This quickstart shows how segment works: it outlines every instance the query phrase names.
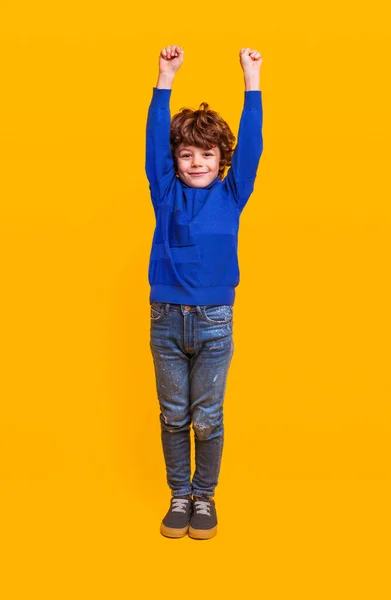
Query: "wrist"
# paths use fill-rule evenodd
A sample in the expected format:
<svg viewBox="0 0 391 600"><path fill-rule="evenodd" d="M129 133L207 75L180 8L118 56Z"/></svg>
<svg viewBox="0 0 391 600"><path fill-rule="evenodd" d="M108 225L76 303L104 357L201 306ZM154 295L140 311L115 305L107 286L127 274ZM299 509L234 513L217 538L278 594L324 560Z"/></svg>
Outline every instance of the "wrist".
<svg viewBox="0 0 391 600"><path fill-rule="evenodd" d="M163 72L159 72L158 81L156 87L159 88L166 88L171 89L172 85L175 75L175 73Z"/></svg>
<svg viewBox="0 0 391 600"><path fill-rule="evenodd" d="M259 90L260 90L260 74L259 72L255 72L249 73L244 72L244 77L245 87L246 91Z"/></svg>

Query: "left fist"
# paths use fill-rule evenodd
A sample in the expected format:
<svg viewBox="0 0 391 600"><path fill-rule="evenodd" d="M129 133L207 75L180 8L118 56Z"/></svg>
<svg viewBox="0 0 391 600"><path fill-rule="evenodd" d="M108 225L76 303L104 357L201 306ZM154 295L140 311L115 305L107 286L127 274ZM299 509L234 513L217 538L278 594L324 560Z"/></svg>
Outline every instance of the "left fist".
<svg viewBox="0 0 391 600"><path fill-rule="evenodd" d="M260 53L256 50L249 48L242 48L239 54L240 58L240 62L244 72L250 72L259 71L262 63L262 57Z"/></svg>

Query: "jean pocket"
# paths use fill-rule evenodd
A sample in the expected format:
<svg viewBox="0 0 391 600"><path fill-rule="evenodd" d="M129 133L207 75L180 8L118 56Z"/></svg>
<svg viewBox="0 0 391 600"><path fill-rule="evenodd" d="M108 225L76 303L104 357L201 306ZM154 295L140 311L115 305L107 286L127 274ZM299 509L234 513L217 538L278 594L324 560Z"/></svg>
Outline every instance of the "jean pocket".
<svg viewBox="0 0 391 600"><path fill-rule="evenodd" d="M233 318L233 305L217 305L215 306L206 306L200 307L201 309L202 318L209 323L218 324L225 324L231 322Z"/></svg>
<svg viewBox="0 0 391 600"><path fill-rule="evenodd" d="M165 314L164 311L164 304L156 302L154 302L150 304L150 320L154 322L162 320Z"/></svg>

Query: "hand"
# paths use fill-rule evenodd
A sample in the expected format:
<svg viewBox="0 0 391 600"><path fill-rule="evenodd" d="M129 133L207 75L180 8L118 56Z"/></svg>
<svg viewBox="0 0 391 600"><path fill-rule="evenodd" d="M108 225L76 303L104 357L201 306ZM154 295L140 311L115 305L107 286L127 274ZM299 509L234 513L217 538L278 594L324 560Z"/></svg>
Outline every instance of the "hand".
<svg viewBox="0 0 391 600"><path fill-rule="evenodd" d="M262 58L261 54L257 51L249 48L242 48L239 53L240 57L240 62L242 67L245 74L251 74L249 73L259 72L262 62Z"/></svg>
<svg viewBox="0 0 391 600"><path fill-rule="evenodd" d="M168 46L163 48L159 57L159 67L160 73L166 73L175 74L182 64L184 59L184 51L181 47L176 45Z"/></svg>

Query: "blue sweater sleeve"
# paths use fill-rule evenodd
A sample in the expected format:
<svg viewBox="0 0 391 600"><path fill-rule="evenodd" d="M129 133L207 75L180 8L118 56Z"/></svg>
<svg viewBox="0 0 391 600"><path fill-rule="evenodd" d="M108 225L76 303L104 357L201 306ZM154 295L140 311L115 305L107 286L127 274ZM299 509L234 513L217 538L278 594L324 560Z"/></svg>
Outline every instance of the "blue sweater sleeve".
<svg viewBox="0 0 391 600"><path fill-rule="evenodd" d="M245 91L244 104L239 127L238 140L232 158L232 164L225 179L227 187L234 198L240 211L242 211L253 190L259 162L263 149L263 145L262 126L263 122L262 99L262 94L260 90L252 90L250 91Z"/></svg>
<svg viewBox="0 0 391 600"><path fill-rule="evenodd" d="M160 200L163 196L168 185L175 174L174 165L170 144L170 111L169 104L172 89L161 89L154 87L152 99L149 107L147 120L146 135L146 155L145 168L147 177L149 182L152 199L156 201Z"/></svg>

